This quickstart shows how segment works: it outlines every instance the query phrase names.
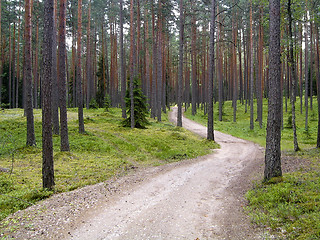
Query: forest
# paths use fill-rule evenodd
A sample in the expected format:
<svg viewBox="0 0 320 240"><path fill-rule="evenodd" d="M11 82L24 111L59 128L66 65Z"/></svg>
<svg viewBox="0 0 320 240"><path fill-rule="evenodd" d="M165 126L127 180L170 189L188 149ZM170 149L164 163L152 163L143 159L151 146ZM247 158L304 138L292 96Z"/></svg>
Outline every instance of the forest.
<svg viewBox="0 0 320 240"><path fill-rule="evenodd" d="M36 201L52 195L53 191L62 192L106 180L119 169L135 169L135 164L126 159L131 155L132 161L146 160L150 164L156 165L166 161L173 161L207 154L210 148L216 148L215 143L196 139L181 129L168 126L168 114L174 106L178 106L177 127L183 127L182 114L207 126L207 140L215 140L214 130L225 132L266 146L264 181L282 182L281 151L296 157L305 155L318 161L320 144L320 53L319 42L320 20L320 0L286 0L276 1L254 0L200 0L37 0L0 0L0 68L1 140L1 157L9 159L6 163L0 162L0 189L9 194L9 182L2 176L14 163L10 156L18 158L28 154L40 159L38 177L42 178L41 189L34 195ZM61 159L72 159L96 151L100 158L105 158L103 151L115 151L111 163L97 162L92 174L107 166L112 172L78 184L69 170L55 172L54 165L64 168ZM150 145L170 144L170 137L174 136L172 141L178 146L180 138L190 142L171 150ZM141 142L149 148L139 155L127 145L127 141L134 142L134 134L140 135L133 146L139 149ZM166 134L153 128L164 129L171 136L161 135L162 143L149 139L149 135ZM272 21L275 14L269 10L274 2L280 2L275 8L279 13L276 24ZM0 220L19 209L29 205L25 204L0 216ZM315 204L309 210L319 212L319 205ZM193 146L192 140L202 145L201 150ZM253 193L249 191L247 198L252 200ZM22 194L14 198L25 199L26 195ZM314 235L320 237L319 226ZM18 121L14 115L24 115ZM143 133L144 129L155 132ZM17 137L17 131L24 133Z"/></svg>

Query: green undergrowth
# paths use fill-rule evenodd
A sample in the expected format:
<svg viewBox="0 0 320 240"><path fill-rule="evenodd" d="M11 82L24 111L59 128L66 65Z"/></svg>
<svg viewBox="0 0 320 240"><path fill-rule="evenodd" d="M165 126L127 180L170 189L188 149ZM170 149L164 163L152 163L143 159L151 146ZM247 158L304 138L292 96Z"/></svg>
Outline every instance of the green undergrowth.
<svg viewBox="0 0 320 240"><path fill-rule="evenodd" d="M34 110L37 147L25 147L26 139L26 120L21 109L2 110L0 113L0 220L18 210L23 209L55 193L73 190L88 185L104 181L112 177L125 174L137 168L160 165L192 158L210 153L218 144L201 138L181 128L176 127L168 121L167 115L163 114L163 122L158 122L149 118L150 124L146 129L133 129L121 127L121 109L111 108L108 113L103 109L84 110L85 134L78 134L77 109L68 109L70 152L59 152L60 136L53 136L54 152L55 184L55 192L42 190L42 171L41 110Z"/></svg>
<svg viewBox="0 0 320 240"><path fill-rule="evenodd" d="M237 109L237 121L233 123L233 114L232 101L225 101L223 108L223 114L222 121L218 121L219 118L218 103L214 105L214 129L240 138L255 142L264 147L265 148L267 119L267 100L264 99L263 106L263 117L262 128L260 128L258 121L254 121L254 129L250 130L250 110L249 105L245 113L245 104L241 104L238 100ZM317 136L317 102L315 97L313 101L313 110L309 108L308 127L308 131L305 130L305 109L303 106L303 114L300 113L300 103L299 98L297 98L296 107L296 122L298 140L300 148L305 149L313 148L316 146ZM281 137L281 144L282 150L293 150L293 134L291 126L291 114L290 103L288 103L287 113L284 105L283 110L283 127ZM191 106L185 113L186 117L207 126L207 115L204 115L204 109L198 109L197 114L194 116L191 115ZM257 108L256 101L254 101L254 120L257 120Z"/></svg>
<svg viewBox="0 0 320 240"><path fill-rule="evenodd" d="M308 171L299 171L284 175L281 179L273 179L268 183L261 183L256 186L245 195L248 201L247 211L253 222L262 228L268 228L270 233L277 236L281 239L304 240L309 240L320 239L320 170L319 165ZM316 153L319 155L319 151Z"/></svg>
<svg viewBox="0 0 320 240"><path fill-rule="evenodd" d="M260 182L255 184L254 188L247 193L246 196L248 203L246 211L250 216L253 222L262 228L265 233L265 239L292 239L307 240L320 239L320 150L315 148L317 139L317 101L314 100L313 110L309 109L308 131L305 130L305 109L303 106L303 114L300 113L300 106L298 100L296 106L296 115L298 140L301 151L297 152L293 152L293 137L291 125L291 114L289 104L287 113L284 108L282 139L281 146L282 144L283 155L287 155L291 159L295 158L302 162L299 170L285 174L282 178L273 179L267 183ZM233 123L233 115L232 102L228 101L224 103L223 114L223 122L218 121L218 104L215 105L215 116L214 129L241 138L255 142L265 147L267 114L267 102L265 99L263 109L263 127L260 129L258 121L254 123L254 130L250 130L250 108L245 114L245 106L238 103L237 117L237 121ZM199 109L196 115L192 116L190 108L184 114L189 118L194 120L204 125L207 125L207 116L203 114L203 110ZM289 162L287 164L296 164L296 161ZM303 161L309 163L303 165ZM256 102L254 108L256 112Z"/></svg>

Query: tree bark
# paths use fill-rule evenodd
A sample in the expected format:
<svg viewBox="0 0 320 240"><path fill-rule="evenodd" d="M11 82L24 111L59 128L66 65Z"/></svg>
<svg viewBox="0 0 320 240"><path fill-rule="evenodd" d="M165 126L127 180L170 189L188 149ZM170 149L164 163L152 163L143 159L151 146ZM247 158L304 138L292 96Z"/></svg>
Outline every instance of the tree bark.
<svg viewBox="0 0 320 240"><path fill-rule="evenodd" d="M54 6L54 0L45 0L44 5L44 22L43 45L43 68L42 91L42 157L43 161L42 166L42 171L43 189L51 189L55 186L54 179L54 171L53 154L52 131L52 89L53 67L54 63L53 52L54 45L53 40L54 34L57 34L54 31L54 15L53 10Z"/></svg>
<svg viewBox="0 0 320 240"><path fill-rule="evenodd" d="M253 92L254 78L253 59L254 54L253 53L253 29L252 22L252 0L251 0L250 5L250 50L249 48L250 56L250 129L253 130L254 128L254 119L253 112L254 114L253 103Z"/></svg>
<svg viewBox="0 0 320 240"><path fill-rule="evenodd" d="M59 15L59 43L58 47L59 67L59 76L58 80L59 84L60 108L60 122L61 126L60 131L61 135L60 148L61 151L69 151L70 149L69 145L68 132L67 114L66 97L66 70L67 72L66 65L66 9L66 0L60 0Z"/></svg>
<svg viewBox="0 0 320 240"><path fill-rule="evenodd" d="M308 131L308 100L309 82L309 77L308 73L309 67L309 57L308 36L308 29L307 20L308 22L307 15L307 10L306 8L306 12L305 31L305 131ZM306 1L307 3L307 0Z"/></svg>
<svg viewBox="0 0 320 240"><path fill-rule="evenodd" d="M82 27L82 0L78 0L78 25L77 54L77 84L78 112L79 132L81 134L85 133L84 123L83 112L83 102L82 87L81 58L81 49Z"/></svg>
<svg viewBox="0 0 320 240"><path fill-rule="evenodd" d="M208 84L208 118L207 135L207 139L210 140L214 140L214 134L213 105L213 87L215 72L215 48L214 50L215 44L214 46L215 25L216 5L216 1L212 0L211 5L212 3L211 10L211 18L210 27L209 58L209 65L208 69L209 73Z"/></svg>
<svg viewBox="0 0 320 240"><path fill-rule="evenodd" d="M319 54L320 56L319 43L319 28L320 27L316 26L316 36L317 40L316 49L317 54L316 55L316 66L317 72L316 70L317 76L317 94L318 112L318 130L317 139L317 143L316 147L319 148L320 148L320 59Z"/></svg>
<svg viewBox="0 0 320 240"><path fill-rule="evenodd" d="M281 93L280 89L281 79L281 70L280 47L280 0L270 0L269 3L270 20L270 24L269 65L269 93L268 110L267 131L266 142L265 161L264 180L268 180L274 177L278 177L282 176L281 163L281 152L280 148L281 140Z"/></svg>
<svg viewBox="0 0 320 240"><path fill-rule="evenodd" d="M126 93L126 88L125 69L125 65L123 39L123 0L120 0L120 62L121 66L120 64L121 71L120 69L121 79L121 100L122 114L122 118L126 118L127 117L126 112L125 95Z"/></svg>
<svg viewBox="0 0 320 240"><path fill-rule="evenodd" d="M292 113L292 125L293 133L294 147L294 151L298 151L299 149L297 137L296 128L295 106L296 94L296 85L297 79L296 66L294 61L293 46L293 40L292 25L293 19L292 21L291 0L288 0L288 9L289 29L289 42L289 62L291 71L292 79L291 99Z"/></svg>
<svg viewBox="0 0 320 240"><path fill-rule="evenodd" d="M183 75L183 59L184 35L184 15L183 0L180 0L179 5L180 14L179 21L180 19L179 34L179 56L178 83L178 106L177 125L178 127L182 127L182 95Z"/></svg>
<svg viewBox="0 0 320 240"><path fill-rule="evenodd" d="M56 18L57 4L57 0L54 0L53 19L54 19L53 26L53 45L52 49L53 53L52 54L53 58L52 67L53 68L52 73L52 107L53 115L52 113L53 129L53 134L58 135L59 135L60 131L59 126L59 95L58 90L57 69L57 35Z"/></svg>
<svg viewBox="0 0 320 240"><path fill-rule="evenodd" d="M26 15L25 24L25 61L24 66L25 64L25 70L24 75L26 83L25 85L26 99L25 106L25 110L27 121L27 140L26 142L27 146L35 146L36 142L34 128L33 106L32 99L32 79L31 46L31 41L32 37L31 32L31 0L25 0L25 17Z"/></svg>

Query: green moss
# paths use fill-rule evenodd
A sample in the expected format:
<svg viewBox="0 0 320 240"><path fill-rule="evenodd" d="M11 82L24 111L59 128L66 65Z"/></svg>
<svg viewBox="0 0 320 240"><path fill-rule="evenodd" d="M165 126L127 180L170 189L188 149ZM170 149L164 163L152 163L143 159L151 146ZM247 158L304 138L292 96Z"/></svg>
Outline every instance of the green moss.
<svg viewBox="0 0 320 240"><path fill-rule="evenodd" d="M121 127L121 109L111 108L106 112L104 108L84 110L85 128L86 134L78 134L77 109L68 109L68 117L70 152L60 152L60 136L53 136L55 180L55 192L61 192L70 191L88 185L104 181L118 174L124 174L139 166L155 166L169 162L192 158L210 153L212 148L216 148L217 144L204 140L185 130L174 126L168 120L168 116L164 114L162 123L149 118L150 124L147 129L132 129ZM37 147L25 147L26 137L26 120L21 109L10 109L0 112L0 128L6 131L0 131L0 167L9 169L13 166L13 171L11 175L6 172L0 172L0 192L6 195L0 195L0 220L14 212L29 206L40 200L54 193L42 191L42 163L41 120L41 110L34 110Z"/></svg>

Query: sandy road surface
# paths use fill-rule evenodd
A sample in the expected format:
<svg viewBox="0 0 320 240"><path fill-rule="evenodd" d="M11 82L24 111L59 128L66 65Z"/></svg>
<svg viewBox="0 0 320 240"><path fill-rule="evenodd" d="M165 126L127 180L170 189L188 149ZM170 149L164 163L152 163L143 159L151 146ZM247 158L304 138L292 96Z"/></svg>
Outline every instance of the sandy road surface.
<svg viewBox="0 0 320 240"><path fill-rule="evenodd" d="M204 239L258 239L259 235L255 231L242 211L243 199L243 194L250 184L248 178L252 178L252 172L258 169L262 161L262 149L252 143L215 131L215 140L221 145L221 149L216 150L211 154L186 164L179 165L169 170L151 177L146 181L133 185L107 203L103 203L88 213L69 230L66 239ZM204 137L206 136L206 128L194 122L184 118L183 123L184 127ZM176 108L171 114L171 119L176 119Z"/></svg>

